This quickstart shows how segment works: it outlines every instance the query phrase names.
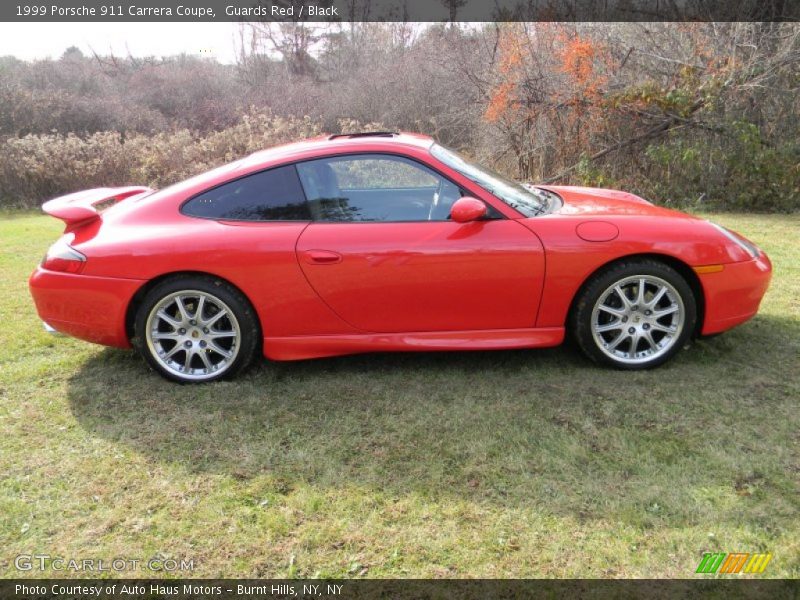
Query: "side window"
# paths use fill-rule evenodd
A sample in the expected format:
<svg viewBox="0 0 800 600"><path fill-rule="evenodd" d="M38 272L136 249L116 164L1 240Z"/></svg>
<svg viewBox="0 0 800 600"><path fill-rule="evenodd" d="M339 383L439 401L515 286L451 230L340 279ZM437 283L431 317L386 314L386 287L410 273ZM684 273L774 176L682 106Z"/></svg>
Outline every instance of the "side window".
<svg viewBox="0 0 800 600"><path fill-rule="evenodd" d="M293 220L310 220L311 218L294 164L257 173L226 183L202 193L189 200L182 208L182 213L189 216L219 219L254 221Z"/></svg>
<svg viewBox="0 0 800 600"><path fill-rule="evenodd" d="M312 218L321 221L383 222L447 220L453 203L462 195L459 188L433 171L414 161L399 156L363 155L333 157L297 163L297 170L308 201Z"/></svg>
<svg viewBox="0 0 800 600"><path fill-rule="evenodd" d="M336 159L328 161L337 178L341 190L405 188L428 188L432 189L438 186L440 178L417 164L399 158L401 157L371 157Z"/></svg>

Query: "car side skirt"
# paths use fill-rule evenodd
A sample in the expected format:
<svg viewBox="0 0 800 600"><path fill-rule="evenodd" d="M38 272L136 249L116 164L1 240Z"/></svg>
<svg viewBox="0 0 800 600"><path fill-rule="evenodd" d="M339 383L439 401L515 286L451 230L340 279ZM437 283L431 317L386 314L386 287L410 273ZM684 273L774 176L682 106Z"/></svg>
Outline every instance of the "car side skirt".
<svg viewBox="0 0 800 600"><path fill-rule="evenodd" d="M265 356L271 360L287 361L372 352L417 351L454 351L552 347L563 343L566 330L562 327L545 328L459 331L446 331L333 335L307 336L265 337L263 347Z"/></svg>

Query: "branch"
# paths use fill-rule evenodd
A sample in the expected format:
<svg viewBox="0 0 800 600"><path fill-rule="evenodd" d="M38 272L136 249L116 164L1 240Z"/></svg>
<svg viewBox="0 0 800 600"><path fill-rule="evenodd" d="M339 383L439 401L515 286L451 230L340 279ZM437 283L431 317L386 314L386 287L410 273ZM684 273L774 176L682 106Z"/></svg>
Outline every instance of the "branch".
<svg viewBox="0 0 800 600"><path fill-rule="evenodd" d="M680 123L685 124L686 119L671 114L669 117L657 125L638 135L606 148L588 157L589 162L593 162L607 155L622 149L636 144L645 140L657 137ZM551 183L561 178L577 169L580 163L576 163L553 176L544 179L542 183ZM697 100L688 111L692 114L705 105L703 100Z"/></svg>

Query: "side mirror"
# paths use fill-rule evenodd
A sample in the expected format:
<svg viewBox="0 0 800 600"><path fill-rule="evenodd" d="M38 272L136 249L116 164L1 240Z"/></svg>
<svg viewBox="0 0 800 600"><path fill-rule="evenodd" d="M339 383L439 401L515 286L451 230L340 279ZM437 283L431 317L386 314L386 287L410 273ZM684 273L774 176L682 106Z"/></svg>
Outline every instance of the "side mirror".
<svg viewBox="0 0 800 600"><path fill-rule="evenodd" d="M478 220L486 216L487 212L487 207L482 201L473 197L466 196L459 199L452 205L450 215L452 220L459 223L465 223Z"/></svg>

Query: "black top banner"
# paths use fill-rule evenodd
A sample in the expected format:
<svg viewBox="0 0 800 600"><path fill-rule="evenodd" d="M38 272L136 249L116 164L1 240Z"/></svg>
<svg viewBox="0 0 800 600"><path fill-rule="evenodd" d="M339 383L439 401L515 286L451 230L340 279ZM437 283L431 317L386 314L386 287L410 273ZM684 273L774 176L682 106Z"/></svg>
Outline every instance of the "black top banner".
<svg viewBox="0 0 800 600"><path fill-rule="evenodd" d="M165 21L232 22L236 21L293 22L403 21L407 22L584 21L608 22L616 21L800 21L800 0L198 0L3 0L0 4L0 21L35 22L144 22Z"/></svg>

